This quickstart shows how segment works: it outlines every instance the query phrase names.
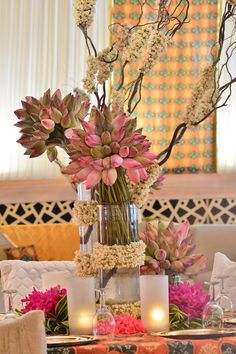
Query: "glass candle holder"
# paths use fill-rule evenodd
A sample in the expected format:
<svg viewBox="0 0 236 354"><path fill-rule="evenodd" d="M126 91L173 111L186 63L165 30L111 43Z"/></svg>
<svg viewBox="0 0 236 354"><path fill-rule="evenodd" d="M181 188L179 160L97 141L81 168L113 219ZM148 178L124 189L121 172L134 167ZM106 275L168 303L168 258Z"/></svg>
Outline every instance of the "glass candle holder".
<svg viewBox="0 0 236 354"><path fill-rule="evenodd" d="M70 334L75 335L88 335L92 334L93 326L93 319L96 311L95 304L95 279L92 277L71 277L67 279L66 287L67 289L68 313L69 326Z"/></svg>
<svg viewBox="0 0 236 354"><path fill-rule="evenodd" d="M145 327L146 327L149 332L169 331L169 306L168 283L168 275L142 275L140 278L140 284L141 306L141 318Z"/></svg>

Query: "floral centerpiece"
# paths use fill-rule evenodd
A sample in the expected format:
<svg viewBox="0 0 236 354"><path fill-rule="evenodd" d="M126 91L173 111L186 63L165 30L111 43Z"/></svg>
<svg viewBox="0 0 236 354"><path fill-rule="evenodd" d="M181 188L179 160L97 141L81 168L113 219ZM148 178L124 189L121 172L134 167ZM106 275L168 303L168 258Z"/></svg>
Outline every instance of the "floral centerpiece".
<svg viewBox="0 0 236 354"><path fill-rule="evenodd" d="M201 327L201 317L204 306L209 300L210 296L201 289L201 284L197 283L192 285L186 282L177 286L175 285L169 285L169 296L170 310L169 314L170 320L170 329L173 330ZM67 299L66 291L58 285L43 292L35 289L27 296L21 300L24 308L16 312L21 315L31 310L43 310L45 317L45 327L46 333L50 335L61 334L69 334ZM141 314L140 305L136 305L129 309L126 306L123 310L115 305L110 307L111 312L113 313L116 325L115 330L115 335L143 333L147 332L140 318Z"/></svg>
<svg viewBox="0 0 236 354"><path fill-rule="evenodd" d="M67 299L66 293L66 289L61 288L60 285L58 285L43 292L38 290L34 288L32 292L26 297L21 300L23 307L20 311L16 311L20 314L24 314L32 310L41 310L44 312L45 320L45 328L47 334L69 334L68 320Z"/></svg>
<svg viewBox="0 0 236 354"><path fill-rule="evenodd" d="M160 274L158 273L176 274L183 273L187 275L193 275L205 270L206 266L207 257L202 254L191 254L196 245L193 242L191 232L189 232L190 225L187 221L183 222L179 226L175 226L172 222L165 226L162 222L156 221L147 223L145 231L140 233L140 239L144 241L146 245L145 265L141 266L141 272L144 274Z"/></svg>
<svg viewBox="0 0 236 354"><path fill-rule="evenodd" d="M108 47L98 51L89 35L89 27L92 22L96 4L96 0L74 0L73 7L76 24L83 33L88 51L87 70L84 80L84 91L79 90L63 97L58 89L53 95L48 89L40 99L29 96L22 103L22 108L15 110L18 121L15 125L20 128L21 136L18 142L26 148L25 154L32 158L42 155L45 151L50 161L55 161L60 166L62 173L69 177L73 184L84 183L89 190L92 201L78 202L75 207L74 217L78 223L87 226L82 242L86 244L91 236L92 225L96 222L96 209L99 209L98 243L95 243L93 254L77 252L78 274L85 276L96 273L100 269L100 284L103 288L112 275L125 278L124 269L135 269L144 264L145 243L137 238L137 221L133 202L140 207L145 203L151 188L158 187L161 179L161 167L170 156L174 145L178 143L188 127L198 125L219 108L225 105L231 93L231 86L236 80L231 74L227 83L221 84L220 79L223 69L230 73L229 62L235 48L230 45L226 59L220 62L225 38L225 23L230 20L235 21L236 1L227 0L220 28L218 42L212 47L212 62L205 68L194 89L182 122L176 127L169 145L156 156L151 151L151 143L137 126L135 110L142 98L143 79L151 70L168 48L174 45L174 36L188 20L189 0L172 1L160 0L154 9L147 0L140 1L140 15L135 25L119 22L113 23L110 27L112 34L112 42ZM111 95L108 94L108 83L117 64L121 70L120 81L111 87ZM69 155L70 161L68 166L62 166L57 154L57 148L62 148ZM136 66L136 74L132 81L126 80L126 69L132 65ZM147 21L144 15L146 10L152 11L152 21ZM221 67L217 78L217 68L220 63ZM128 281L132 288L138 285ZM227 97L222 97L226 91ZM132 296L133 301L138 296Z"/></svg>

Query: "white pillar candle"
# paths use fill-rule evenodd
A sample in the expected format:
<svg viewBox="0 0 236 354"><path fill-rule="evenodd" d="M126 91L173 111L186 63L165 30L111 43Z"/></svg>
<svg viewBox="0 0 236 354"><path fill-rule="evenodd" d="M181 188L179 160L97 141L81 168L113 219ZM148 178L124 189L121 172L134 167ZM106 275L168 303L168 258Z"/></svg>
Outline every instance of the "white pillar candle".
<svg viewBox="0 0 236 354"><path fill-rule="evenodd" d="M70 277L70 272L68 271L62 271L58 272L54 271L56 272L46 272L42 274L42 290L44 291L56 286L60 284L61 288L66 288L66 282L69 275Z"/></svg>
<svg viewBox="0 0 236 354"><path fill-rule="evenodd" d="M92 277L71 277L67 279L66 289L67 288L68 314L70 334L77 335L92 334L92 328L93 318L95 314L96 310L95 303L95 279Z"/></svg>
<svg viewBox="0 0 236 354"><path fill-rule="evenodd" d="M168 276L164 275L141 275L140 278L140 285L141 307L141 318L145 326L149 332L168 331L169 329L169 306L168 283Z"/></svg>

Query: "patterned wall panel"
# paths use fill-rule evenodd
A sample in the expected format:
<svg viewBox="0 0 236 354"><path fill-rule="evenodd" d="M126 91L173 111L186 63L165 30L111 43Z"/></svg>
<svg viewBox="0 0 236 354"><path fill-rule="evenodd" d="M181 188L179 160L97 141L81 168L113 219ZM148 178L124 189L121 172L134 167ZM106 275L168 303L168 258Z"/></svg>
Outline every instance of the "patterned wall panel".
<svg viewBox="0 0 236 354"><path fill-rule="evenodd" d="M67 222L71 220L71 210L73 206L74 202L72 201L60 201L56 202L50 202L34 203L36 202L31 203L3 204L0 205L0 225L15 224L31 224L52 223L56 223Z"/></svg>
<svg viewBox="0 0 236 354"><path fill-rule="evenodd" d="M169 144L175 127L182 122L186 107L189 101L194 84L199 78L202 69L212 61L210 53L211 47L216 40L218 0L190 0L189 22L175 35L174 44L168 51L166 55L161 56L156 66L144 77L142 95L142 101L137 108L138 124L144 128L144 132L154 144L153 152L157 154L164 150ZM215 116L193 129L188 130L180 144L174 148L172 156L164 166L168 172L181 173L194 173L199 171L208 172L215 170ZM140 1L134 0L114 0L113 15L114 22L120 22L136 24L140 14ZM153 13L151 6L155 6L157 2L153 0L146 1L150 6L143 7L146 21L153 21ZM126 76L127 82L137 78L137 64L132 66L126 66ZM117 84L120 79L120 70L118 66L114 73L114 80ZM173 7L178 2L172 1Z"/></svg>
<svg viewBox="0 0 236 354"><path fill-rule="evenodd" d="M165 220L171 220L175 222L181 222L187 220L192 224L214 223L223 224L236 224L236 199L198 199L168 200L153 200L148 202L143 209L143 217L158 218ZM69 222L71 219L71 211L73 207L73 201L62 201L58 202L28 203L0 205L0 225L15 224L32 224Z"/></svg>
<svg viewBox="0 0 236 354"><path fill-rule="evenodd" d="M143 213L144 217L157 218L168 220L171 220L175 222L181 222L187 220L192 224L214 224L236 224L236 199L229 199L223 198L221 199L197 199L175 200L159 200L161 201L154 200L147 203L143 209Z"/></svg>

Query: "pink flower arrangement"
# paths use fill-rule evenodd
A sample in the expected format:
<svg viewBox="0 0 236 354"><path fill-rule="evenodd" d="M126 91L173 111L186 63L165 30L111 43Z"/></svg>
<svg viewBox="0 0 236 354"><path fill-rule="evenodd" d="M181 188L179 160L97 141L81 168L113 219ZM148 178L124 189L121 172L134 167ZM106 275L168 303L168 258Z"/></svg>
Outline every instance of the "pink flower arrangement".
<svg viewBox="0 0 236 354"><path fill-rule="evenodd" d="M140 239L144 241L146 245L146 250L145 265L141 267L141 272L144 274L158 274L165 271L172 272L190 274L195 274L204 270L206 266L207 259L205 255L199 254L192 255L191 253L195 247L195 245L192 241L192 237L189 231L190 224L186 221L176 228L172 222L165 228L163 224L158 222L147 223L146 231L140 233Z"/></svg>
<svg viewBox="0 0 236 354"><path fill-rule="evenodd" d="M202 290L200 281L194 285L190 285L187 281L178 285L169 285L169 304L175 304L182 311L188 315L190 320L195 320L193 319L201 318L202 312L205 305L209 300L210 296Z"/></svg>
<svg viewBox="0 0 236 354"><path fill-rule="evenodd" d="M43 292L38 290L34 288L33 289L32 293L30 294L25 298L20 301L24 304L24 308L20 311L23 313L26 313L32 310L43 310L46 317L55 312L55 308L58 303L66 294L66 289L61 289L60 285L56 286Z"/></svg>
<svg viewBox="0 0 236 354"><path fill-rule="evenodd" d="M140 129L136 129L136 119L128 119L125 113L118 114L110 111L107 107L103 113L95 107L93 107L88 121L81 120L82 129L76 128L71 128L66 131L65 134L75 152L70 155L71 161L69 165L63 169L63 173L72 174L74 182L81 182L86 181L86 186L89 190L102 180L106 186L112 186L116 181L119 173L118 169L124 169L129 179L135 184L148 178L146 168L153 164L153 160L157 157L149 151L152 142L147 140L145 136L141 134Z"/></svg>
<svg viewBox="0 0 236 354"><path fill-rule="evenodd" d="M34 97L28 96L22 102L22 108L18 109L14 112L18 119L18 122L14 125L20 128L21 137L16 141L26 148L25 155L29 155L31 158L39 156L46 151L50 161L54 161L57 156L57 152L56 147L60 147L67 151L69 143L65 135L65 131L69 128L78 126L80 119L84 119L87 114L90 105L88 100L80 95L68 94L62 99L61 92L58 88L52 96L49 89L44 94L42 98L38 99Z"/></svg>
<svg viewBox="0 0 236 354"><path fill-rule="evenodd" d="M133 316L126 313L123 314L115 317L115 324L116 322L115 333L117 335L126 334L145 333L147 332L147 330L144 326L141 320Z"/></svg>

